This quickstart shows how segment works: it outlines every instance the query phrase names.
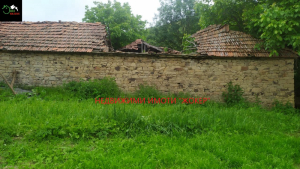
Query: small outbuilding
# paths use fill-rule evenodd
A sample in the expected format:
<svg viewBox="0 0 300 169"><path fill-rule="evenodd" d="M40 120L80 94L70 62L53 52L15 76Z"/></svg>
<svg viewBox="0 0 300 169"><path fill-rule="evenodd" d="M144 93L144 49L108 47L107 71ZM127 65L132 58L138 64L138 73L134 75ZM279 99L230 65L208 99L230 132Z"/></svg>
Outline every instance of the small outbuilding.
<svg viewBox="0 0 300 169"><path fill-rule="evenodd" d="M149 44L143 40L141 39L137 39L136 41L132 42L132 43L127 45L120 49L119 50L119 51L126 52L131 52L144 53L148 52L149 54L149 52L160 53L164 51L164 50L160 48Z"/></svg>
<svg viewBox="0 0 300 169"><path fill-rule="evenodd" d="M106 34L105 26L100 23L88 23L66 22L55 22L45 21L43 22L0 22L0 50L17 51L27 51L70 52L109 52L111 48L109 42L106 38L107 32Z"/></svg>
<svg viewBox="0 0 300 169"><path fill-rule="evenodd" d="M199 31L192 35L195 39L197 47L197 53L203 55L223 57L269 57L270 54L271 53L263 49L259 50L255 48L255 45L261 42L261 40L254 38L250 35L239 31L234 31L229 29L229 25L211 25L206 28ZM279 57L297 57L297 53L289 49L286 49L279 51Z"/></svg>

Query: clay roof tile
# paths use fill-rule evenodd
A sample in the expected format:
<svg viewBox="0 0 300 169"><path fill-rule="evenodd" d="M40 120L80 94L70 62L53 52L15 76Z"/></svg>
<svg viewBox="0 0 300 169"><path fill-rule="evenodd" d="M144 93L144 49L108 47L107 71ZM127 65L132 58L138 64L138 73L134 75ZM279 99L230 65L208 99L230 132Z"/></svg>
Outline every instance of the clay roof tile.
<svg viewBox="0 0 300 169"><path fill-rule="evenodd" d="M43 22L0 22L0 49L13 50L17 50L21 51L25 50L34 51L70 51L74 52L78 51L83 52L92 52L95 47L102 52L108 48L106 41L106 35L105 26L99 22L95 23L88 23L66 22L53 22L45 21Z"/></svg>
<svg viewBox="0 0 300 169"><path fill-rule="evenodd" d="M253 56L260 57L269 57L269 52L263 49L259 50L255 49L255 45L261 42L261 40L253 38L251 35L246 34L242 32L229 30L229 25L211 25L206 28L199 31L191 36L194 37L197 44L197 52L200 54L206 54L210 56L231 57L249 57ZM279 57L299 57L294 51L288 49L284 49L279 52Z"/></svg>

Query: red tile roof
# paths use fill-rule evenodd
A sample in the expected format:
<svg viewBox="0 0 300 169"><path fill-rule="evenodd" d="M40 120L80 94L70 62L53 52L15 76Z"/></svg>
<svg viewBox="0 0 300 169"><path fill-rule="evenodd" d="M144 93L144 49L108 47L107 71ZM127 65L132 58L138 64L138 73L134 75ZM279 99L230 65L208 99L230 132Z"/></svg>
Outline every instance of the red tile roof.
<svg viewBox="0 0 300 169"><path fill-rule="evenodd" d="M0 22L0 50L6 50L29 51L48 51L71 52L90 52L94 51L107 52L109 51L109 47L107 46L105 26L100 23L88 23L66 22Z"/></svg>
<svg viewBox="0 0 300 169"><path fill-rule="evenodd" d="M197 53L204 54L211 56L230 57L247 57L251 56L260 57L269 57L269 52L263 49L257 50L254 48L256 44L260 42L260 40L254 38L250 35L246 34L242 32L229 30L229 26L227 25L221 26L223 25L210 25L210 26L193 34L192 37L194 37L197 44ZM284 49L279 52L279 57L297 57L296 52L288 49Z"/></svg>
<svg viewBox="0 0 300 169"><path fill-rule="evenodd" d="M118 50L122 51L129 50L134 50L138 51L139 50L138 45L142 44L142 39L137 39L136 41L132 42L132 43L125 46Z"/></svg>

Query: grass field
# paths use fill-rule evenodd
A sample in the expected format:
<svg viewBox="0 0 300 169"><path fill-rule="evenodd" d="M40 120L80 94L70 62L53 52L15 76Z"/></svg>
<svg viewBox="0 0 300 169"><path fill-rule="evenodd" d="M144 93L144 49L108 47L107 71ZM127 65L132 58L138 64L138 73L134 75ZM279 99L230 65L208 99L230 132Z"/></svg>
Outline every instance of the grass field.
<svg viewBox="0 0 300 169"><path fill-rule="evenodd" d="M0 90L0 137L0 168L285 168L300 168L300 114L284 107L270 110L264 109L259 106L239 104L230 107L223 104L209 101L202 105L171 104L167 105L159 104L117 104L109 105L95 104L95 99L81 99L61 89L44 89L38 88L37 94L29 98L25 94L14 97L7 90Z"/></svg>

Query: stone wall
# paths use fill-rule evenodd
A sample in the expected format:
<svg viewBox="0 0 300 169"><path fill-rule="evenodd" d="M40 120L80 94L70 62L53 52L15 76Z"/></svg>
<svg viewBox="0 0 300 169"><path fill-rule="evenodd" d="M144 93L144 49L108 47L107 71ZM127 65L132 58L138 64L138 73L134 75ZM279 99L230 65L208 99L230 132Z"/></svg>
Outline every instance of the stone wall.
<svg viewBox="0 0 300 169"><path fill-rule="evenodd" d="M240 85L245 91L244 96L249 100L254 102L256 94L264 105L269 105L276 99L283 102L290 101L294 106L294 58L225 58L160 55L139 54L99 53L82 54L78 53L52 53L30 52L0 52L0 71L5 77L10 77L14 69L19 72L17 76L16 83L29 85L50 86L56 86L68 81L83 79L87 79L102 78L106 76L115 77L117 83L124 91L133 91L137 89L139 84L145 83L156 86L161 92L188 92L196 96L203 97L210 97L212 100L221 101L221 93L226 90L226 84L231 81L235 84Z"/></svg>

